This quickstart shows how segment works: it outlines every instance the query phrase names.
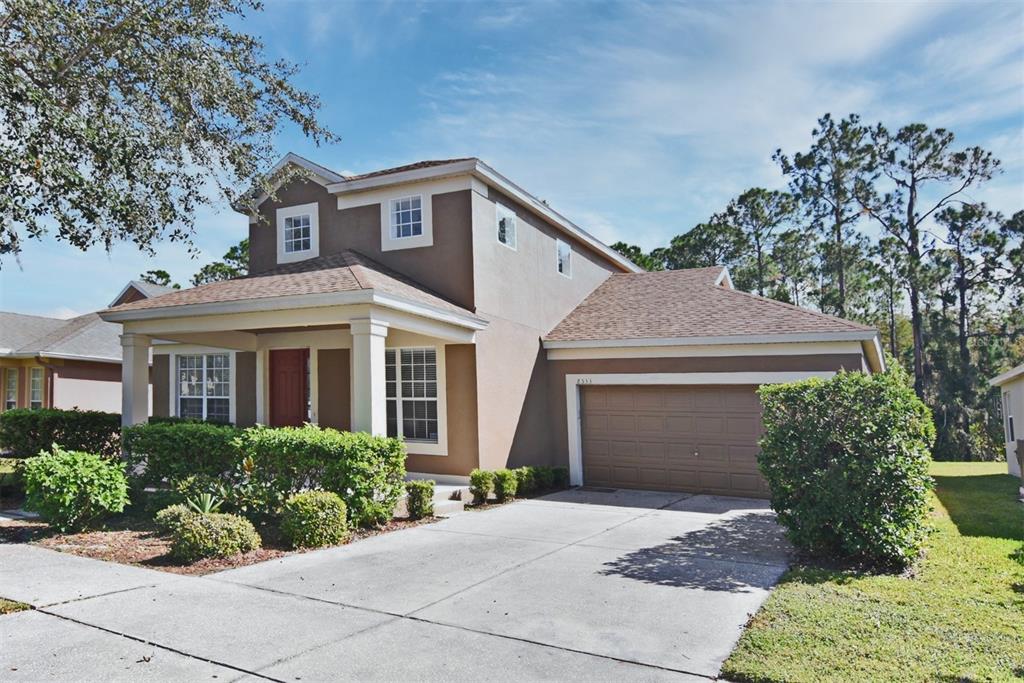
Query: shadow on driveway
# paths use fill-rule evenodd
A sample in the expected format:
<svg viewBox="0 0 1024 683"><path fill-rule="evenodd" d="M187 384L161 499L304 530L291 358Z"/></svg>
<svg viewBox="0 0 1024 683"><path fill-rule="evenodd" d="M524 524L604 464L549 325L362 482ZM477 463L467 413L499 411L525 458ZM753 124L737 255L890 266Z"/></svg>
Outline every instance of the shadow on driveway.
<svg viewBox="0 0 1024 683"><path fill-rule="evenodd" d="M663 544L630 552L611 562L607 562L599 573L606 576L619 576L656 585L738 593L769 589L786 567L789 546L784 539L780 528L770 519L758 514L747 514L714 521L699 529L688 531Z"/></svg>

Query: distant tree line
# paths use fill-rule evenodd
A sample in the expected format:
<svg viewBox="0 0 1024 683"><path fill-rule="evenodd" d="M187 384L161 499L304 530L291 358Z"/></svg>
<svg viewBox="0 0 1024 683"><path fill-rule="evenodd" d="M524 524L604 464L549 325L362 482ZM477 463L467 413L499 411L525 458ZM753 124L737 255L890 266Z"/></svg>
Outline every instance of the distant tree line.
<svg viewBox="0 0 1024 683"><path fill-rule="evenodd" d="M1001 457L1003 440L997 393L989 388L986 380L1024 357L1024 209L1006 217L973 200L970 193L999 173L1000 161L981 147L957 148L952 131L910 123L893 132L881 124L866 126L856 114L837 121L829 113L819 119L808 150L791 154L777 150L773 156L787 182L787 191L750 188L732 200L720 211L651 253L621 241L612 247L648 271L726 265L737 288L878 327L887 350L912 373L915 391L932 409L939 434L934 456L941 459L992 459Z"/></svg>
<svg viewBox="0 0 1024 683"><path fill-rule="evenodd" d="M192 277L191 282L193 286L231 279L243 276L248 273L249 253L249 240L246 238L229 249L224 255L220 261L214 261L205 265ZM139 276L141 280L157 285L179 289L181 285L173 282L170 274L166 270L158 269L146 271Z"/></svg>

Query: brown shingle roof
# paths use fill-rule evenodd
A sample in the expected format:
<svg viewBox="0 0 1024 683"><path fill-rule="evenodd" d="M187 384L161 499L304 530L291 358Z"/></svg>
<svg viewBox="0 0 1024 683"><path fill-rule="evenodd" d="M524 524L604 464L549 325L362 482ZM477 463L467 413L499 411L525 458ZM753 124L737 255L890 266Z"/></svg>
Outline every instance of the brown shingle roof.
<svg viewBox="0 0 1024 683"><path fill-rule="evenodd" d="M470 311L451 303L420 284L354 251L347 250L338 253L280 266L260 273L235 279L207 284L121 305L107 310L116 312L269 298L300 295L322 294L364 290L371 290L464 315L473 315Z"/></svg>
<svg viewBox="0 0 1024 683"><path fill-rule="evenodd" d="M564 319L544 339L548 341L596 341L605 340L770 335L827 332L873 332L873 328L832 316L713 284L722 268L702 268L664 272L613 274Z"/></svg>
<svg viewBox="0 0 1024 683"><path fill-rule="evenodd" d="M475 157L466 157L462 158L457 158L434 160L425 160L401 166L369 172L361 174L346 176L346 181L360 180L368 178L392 174L407 171L444 165L473 159Z"/></svg>

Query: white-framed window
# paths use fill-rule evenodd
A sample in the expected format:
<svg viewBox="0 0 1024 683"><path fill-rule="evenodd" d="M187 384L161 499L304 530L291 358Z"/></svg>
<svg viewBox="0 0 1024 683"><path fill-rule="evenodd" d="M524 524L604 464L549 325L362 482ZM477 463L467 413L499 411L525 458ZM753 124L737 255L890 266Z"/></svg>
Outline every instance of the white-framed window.
<svg viewBox="0 0 1024 683"><path fill-rule="evenodd" d="M423 199L421 195L415 195L390 200L390 233L393 240L422 236L423 232Z"/></svg>
<svg viewBox="0 0 1024 683"><path fill-rule="evenodd" d="M515 212L511 209L500 204L496 204L496 225L497 241L501 244L514 250L517 250L517 218Z"/></svg>
<svg viewBox="0 0 1024 683"><path fill-rule="evenodd" d="M301 215L286 217L284 225L284 249L285 253L291 253L311 250L311 221L309 213Z"/></svg>
<svg viewBox="0 0 1024 683"><path fill-rule="evenodd" d="M4 397L3 410L11 410L17 408L18 391L19 371L17 368L8 368L5 370L4 385Z"/></svg>
<svg viewBox="0 0 1024 683"><path fill-rule="evenodd" d="M1016 439L1015 434L1015 429L1011 394L1007 392L1002 393L1005 434L1007 443L1014 443Z"/></svg>
<svg viewBox="0 0 1024 683"><path fill-rule="evenodd" d="M278 208L276 214L277 246L277 263L289 263L319 256L319 204L314 203Z"/></svg>
<svg viewBox="0 0 1024 683"><path fill-rule="evenodd" d="M387 426L387 435L392 437L401 436L407 441L430 444L438 444L440 427L438 397L438 375L437 350L433 348L399 348L385 350Z"/></svg>
<svg viewBox="0 0 1024 683"><path fill-rule="evenodd" d="M571 246L567 243L556 239L556 267L559 274L571 279L572 269L572 264L571 260L572 254Z"/></svg>
<svg viewBox="0 0 1024 683"><path fill-rule="evenodd" d="M31 367L30 372L29 399L29 407L34 410L43 408L44 398L44 369L40 367Z"/></svg>
<svg viewBox="0 0 1024 683"><path fill-rule="evenodd" d="M200 419L215 422L230 422L231 418L231 353L216 353L214 354L184 354L176 355L176 393L177 413L179 417Z"/></svg>

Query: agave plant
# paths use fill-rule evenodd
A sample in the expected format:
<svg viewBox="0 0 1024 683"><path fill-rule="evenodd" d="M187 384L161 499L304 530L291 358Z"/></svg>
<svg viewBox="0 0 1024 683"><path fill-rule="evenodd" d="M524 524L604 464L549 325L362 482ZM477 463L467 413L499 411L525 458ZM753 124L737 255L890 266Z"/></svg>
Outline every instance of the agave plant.
<svg viewBox="0 0 1024 683"><path fill-rule="evenodd" d="M218 511L223 501L216 496L210 493L202 493L195 497L187 500L188 507L201 514L206 514L213 513Z"/></svg>

